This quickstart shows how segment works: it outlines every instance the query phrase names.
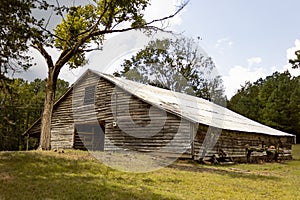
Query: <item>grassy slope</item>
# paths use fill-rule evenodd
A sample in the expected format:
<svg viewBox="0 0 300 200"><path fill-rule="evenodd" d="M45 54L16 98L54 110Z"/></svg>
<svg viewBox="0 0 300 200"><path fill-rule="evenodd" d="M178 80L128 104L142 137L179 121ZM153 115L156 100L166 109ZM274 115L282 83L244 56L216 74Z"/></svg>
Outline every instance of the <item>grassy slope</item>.
<svg viewBox="0 0 300 200"><path fill-rule="evenodd" d="M109 200L118 199L300 199L300 144L293 148L295 160L285 163L273 163L257 165L253 164L249 165L245 164L230 166L204 166L193 163L183 162L178 162L169 167L154 172L141 174L120 172L106 167L95 160L86 152L76 151L70 151L63 154L59 154L54 152L4 152L0 153L0 199L111 199Z"/></svg>

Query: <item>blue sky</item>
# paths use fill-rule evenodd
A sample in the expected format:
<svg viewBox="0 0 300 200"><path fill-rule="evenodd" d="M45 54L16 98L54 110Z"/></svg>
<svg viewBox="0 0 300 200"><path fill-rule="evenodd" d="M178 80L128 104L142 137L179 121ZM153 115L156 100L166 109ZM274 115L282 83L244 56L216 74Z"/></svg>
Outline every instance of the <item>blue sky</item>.
<svg viewBox="0 0 300 200"><path fill-rule="evenodd" d="M294 42L296 38L300 36L300 23L297 15L300 4L300 1L259 1L255 0L251 1L242 1L232 0L220 1L212 0L208 1L196 0L191 0L190 4L185 12L182 16L182 22L178 28L185 31L185 33L192 36L199 35L203 38L203 43L208 49L214 51L214 46L218 40L226 38L233 43L231 48L226 48L225 56L221 59L222 63L230 63L233 57L236 62L241 63L250 56L262 55L268 60L268 64L275 65L285 62L285 52Z"/></svg>
<svg viewBox="0 0 300 200"><path fill-rule="evenodd" d="M300 1L294 0L278 1L280 0L254 0L250 1L234 0L228 0L224 1L216 0L191 0L185 9L180 14L170 21L170 29L180 32L189 37L201 37L200 45L213 60L216 64L218 71L222 76L226 89L226 93L229 98L247 81L253 81L271 74L276 71L283 71L291 67L287 64L287 57L292 57L295 49L300 49L300 21L298 21ZM88 68L92 68L101 71L98 66L103 65L105 58L108 63L112 60L116 60L124 54L121 50L117 51L121 43L128 53L133 51L129 39L126 46L123 41L115 42L123 37L117 37L109 37L104 44L108 46L101 52L94 52L88 56L90 59L90 64L82 68L70 71L66 66L62 71L60 77L72 83L77 79L80 74ZM153 0L152 5L147 11L145 15L147 19L151 19L165 16L171 14L175 9L175 5L178 5L179 0ZM46 78L46 66L42 57L33 50L32 51L36 58L37 66L32 68L27 73L20 75L25 78L31 80L35 77L42 78ZM52 49L50 51L54 58L58 55L56 51ZM290 71L295 75L299 75L300 69Z"/></svg>
<svg viewBox="0 0 300 200"><path fill-rule="evenodd" d="M181 16L182 23L175 27L190 36L198 36L202 37L201 45L209 55L214 59L219 71L222 75L226 85L228 95L231 96L236 89L247 80L255 81L260 76L270 75L276 71L282 71L287 68L287 50L295 46L295 41L300 38L300 27L299 14L300 1L294 1L290 0L284 1L274 0L276 1L264 0L241 1L235 0L218 1L214 0L207 1L201 0L191 0L186 10Z"/></svg>

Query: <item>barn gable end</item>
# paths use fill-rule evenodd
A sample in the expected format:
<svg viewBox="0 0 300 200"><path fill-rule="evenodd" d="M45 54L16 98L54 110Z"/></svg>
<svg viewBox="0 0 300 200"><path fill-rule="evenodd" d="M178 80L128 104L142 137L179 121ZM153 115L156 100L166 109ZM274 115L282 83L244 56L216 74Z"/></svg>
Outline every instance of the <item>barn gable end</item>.
<svg viewBox="0 0 300 200"><path fill-rule="evenodd" d="M104 142L104 150L108 151L121 149L130 150L136 150L145 152L161 150L162 152L173 153L191 153L191 122L153 106L138 98L107 80L89 71L74 84L71 91L56 103L53 112L51 126L51 149L57 149L62 148L67 149L77 147L85 148L81 147L89 143L85 141L86 134L75 128L85 124L89 124L93 125L98 122L103 126L102 128L105 133ZM86 105L84 102L85 94L85 89L94 85L96 89L94 103ZM127 123L130 118L139 128L127 126ZM163 121L165 122L159 129L155 128L155 124L149 124L152 122L157 123ZM39 130L40 122L38 122L30 129L35 131ZM154 136L148 137L152 127L156 131ZM123 130L118 126L122 125L125 130ZM148 117L150 111L152 118ZM29 129L28 134L32 133Z"/></svg>

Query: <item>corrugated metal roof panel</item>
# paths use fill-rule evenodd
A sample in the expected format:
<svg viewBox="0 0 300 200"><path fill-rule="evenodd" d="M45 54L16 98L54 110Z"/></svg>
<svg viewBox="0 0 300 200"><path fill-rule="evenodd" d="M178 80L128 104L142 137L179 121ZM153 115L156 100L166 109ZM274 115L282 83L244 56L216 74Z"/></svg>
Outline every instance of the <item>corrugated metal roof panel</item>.
<svg viewBox="0 0 300 200"><path fill-rule="evenodd" d="M226 108L225 108L203 99L189 95L155 87L120 78L94 71L93 72L106 79L123 89L143 100L151 104L191 121L206 125L228 130L256 133L278 136L295 136L269 127L249 119Z"/></svg>

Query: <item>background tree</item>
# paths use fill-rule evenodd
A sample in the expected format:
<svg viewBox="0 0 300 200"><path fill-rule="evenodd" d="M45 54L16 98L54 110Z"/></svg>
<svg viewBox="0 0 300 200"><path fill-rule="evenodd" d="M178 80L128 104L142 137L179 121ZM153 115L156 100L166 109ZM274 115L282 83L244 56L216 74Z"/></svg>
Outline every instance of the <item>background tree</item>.
<svg viewBox="0 0 300 200"><path fill-rule="evenodd" d="M1 43L5 57L1 57L7 64L13 57L17 62L19 53L27 50L29 45L39 51L46 61L48 70L44 107L42 117L40 149L50 150L50 125L58 76L63 66L67 65L71 68L75 68L83 66L87 61L84 53L100 49L106 34L136 30L157 31L162 29L153 25L157 22L166 20L176 15L188 2L183 2L175 13L160 19L155 19L148 22L143 19L145 8L150 4L150 0L96 0L84 6L61 6L57 0L55 5L49 5L46 1L28 0L22 1L18 0L13 0L16 5L11 4L12 1L1 3L1 13L5 13L1 18L6 26L2 34L5 36L13 31L19 31L16 27L20 27L20 35L14 34L5 41L14 44L7 47L7 52L3 46L6 43ZM30 12L37 7L40 12L44 10L52 12L49 19L36 20ZM56 27L54 31L49 25L51 20L51 16L60 15L62 20ZM48 50L49 48L56 48L59 52L58 60L54 61ZM20 46L16 50L12 45L16 45L19 40ZM24 60L28 61L29 57L24 56ZM7 67L7 65L3 65L4 72ZM41 12L41 16L48 16L49 13L43 15ZM14 24L17 26L9 27ZM9 60L6 61L6 55ZM7 10L9 13L4 12Z"/></svg>
<svg viewBox="0 0 300 200"><path fill-rule="evenodd" d="M8 73L13 73L17 71L25 70L32 66L31 57L27 54L30 44L30 42L33 38L38 41L42 39L42 32L37 29L33 26L34 24L39 26L43 24L43 20L38 20L34 18L32 14L32 10L37 9L46 9L48 5L46 1L24 0L12 0L8 1L2 1L0 5L0 39L0 78L2 78Z"/></svg>
<svg viewBox="0 0 300 200"><path fill-rule="evenodd" d="M156 86L174 91L185 93L199 97L222 104L222 103L226 102L226 98L224 94L224 90L220 76L215 75L215 66L210 57L205 56L203 51L199 47L197 42L190 38L185 38L182 37L174 39L158 39L154 41L150 41L147 46L129 59L124 60L121 70L115 72L114 75L122 77L139 82Z"/></svg>
<svg viewBox="0 0 300 200"><path fill-rule="evenodd" d="M254 83L248 83L239 90L238 90L237 94L232 97L228 104L228 107L233 110L254 120L283 131L297 135L299 140L300 134L300 77L292 77L288 71L282 73L276 72L271 76L259 80Z"/></svg>
<svg viewBox="0 0 300 200"><path fill-rule="evenodd" d="M0 128L0 151L5 150L20 150L25 148L25 143L22 134L33 122L41 116L42 109L44 104L45 92L46 80L36 79L30 83L20 78L18 79L14 79L4 78L0 83ZM58 80L58 84L57 97L66 92L69 86L68 82L62 80ZM30 145L31 148L36 147L38 141L34 141Z"/></svg>
<svg viewBox="0 0 300 200"><path fill-rule="evenodd" d="M257 121L261 121L262 119L261 114L262 116L262 110L263 106L261 100L259 99L260 91L260 87L261 89L263 82L264 84L264 80L260 79L259 80L253 83L247 82L245 84L242 88L238 90L236 94L231 98L227 105L228 107L229 108L249 118Z"/></svg>
<svg viewBox="0 0 300 200"><path fill-rule="evenodd" d="M300 50L296 50L298 51L295 51L296 59L290 59L289 62L290 63L292 64L293 68L300 68Z"/></svg>

